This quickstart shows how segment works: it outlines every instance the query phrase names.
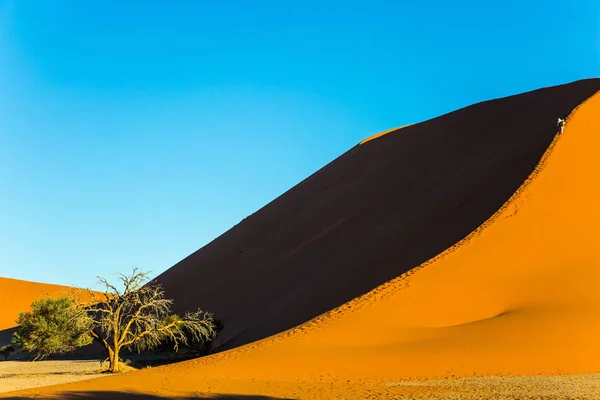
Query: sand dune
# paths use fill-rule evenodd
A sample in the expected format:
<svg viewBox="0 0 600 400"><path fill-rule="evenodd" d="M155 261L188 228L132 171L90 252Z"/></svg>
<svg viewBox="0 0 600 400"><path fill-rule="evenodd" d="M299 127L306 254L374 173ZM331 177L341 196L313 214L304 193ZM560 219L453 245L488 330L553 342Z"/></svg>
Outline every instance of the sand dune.
<svg viewBox="0 0 600 400"><path fill-rule="evenodd" d="M70 293L72 288L65 286L56 285L5 278L0 277L0 303L2 306L0 313L0 330L4 330L16 326L16 320L20 312L24 311L28 311L32 302L40 298L47 296L55 296L66 295Z"/></svg>
<svg viewBox="0 0 600 400"><path fill-rule="evenodd" d="M430 389L398 383L410 379L479 375L554 374L600 372L600 254L596 249L600 233L600 187L595 184L600 165L597 153L600 148L600 93L581 105L570 117L565 132L550 143L537 168L506 204L458 244L406 274L304 325L267 339L209 357L139 372L40 390L34 393L45 395L86 392L86 398L101 398L112 391L125 398L125 393L144 393L165 396L187 396L205 393L228 393L286 398L354 399L383 398L419 393Z"/></svg>
<svg viewBox="0 0 600 400"><path fill-rule="evenodd" d="M224 321L225 329L219 339L227 349L258 340L298 325L366 293L437 255L469 234L500 208L531 173L554 137L557 117L567 115L579 104L600 89L600 80L586 80L477 104L425 122L393 131L352 149L157 278L175 300L174 308L179 312L200 307L210 310Z"/></svg>
<svg viewBox="0 0 600 400"><path fill-rule="evenodd" d="M17 324L16 321L20 312L28 311L32 302L45 297L54 297L74 295L79 296L81 300L89 300L89 293L78 291L72 287L26 281L0 277L0 304L2 304L0 311L0 347L10 343ZM92 345L76 350L72 355L81 356L96 356L102 352L98 345Z"/></svg>

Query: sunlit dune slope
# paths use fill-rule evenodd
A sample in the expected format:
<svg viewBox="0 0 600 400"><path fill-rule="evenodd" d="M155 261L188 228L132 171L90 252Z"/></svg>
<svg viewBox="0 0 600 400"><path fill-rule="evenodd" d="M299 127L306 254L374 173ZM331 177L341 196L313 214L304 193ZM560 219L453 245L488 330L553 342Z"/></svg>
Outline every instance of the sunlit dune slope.
<svg viewBox="0 0 600 400"><path fill-rule="evenodd" d="M390 387L389 383L406 379L491 374L550 374L600 372L600 253L597 245L600 232L600 188L596 183L600 167L600 97L598 93L573 113L562 136L556 137L532 175L490 219L459 243L416 269L306 324L268 339L209 357L126 375L50 388L35 392L45 395L69 391L86 393L86 398L102 398L93 391L144 392L173 397L205 392L266 395L281 398L383 398L408 390L402 387Z"/></svg>
<svg viewBox="0 0 600 400"><path fill-rule="evenodd" d="M16 320L20 312L24 311L28 311L31 303L36 300L48 296L56 296L67 295L72 292L72 288L64 286L19 280L0 277L0 330L2 330L16 326Z"/></svg>
<svg viewBox="0 0 600 400"><path fill-rule="evenodd" d="M227 232L158 277L174 301L176 312L199 307L212 311L226 326L217 343L229 348L258 340L296 326L362 295L424 262L458 242L488 219L515 191L533 170L554 137L557 118L565 116L600 88L600 79L577 82L477 104L428 121L396 130L353 148Z"/></svg>
<svg viewBox="0 0 600 400"><path fill-rule="evenodd" d="M387 130L368 137L360 142L361 145L373 140L381 137L390 133L397 132L397 131L411 125L407 125L403 126Z"/></svg>

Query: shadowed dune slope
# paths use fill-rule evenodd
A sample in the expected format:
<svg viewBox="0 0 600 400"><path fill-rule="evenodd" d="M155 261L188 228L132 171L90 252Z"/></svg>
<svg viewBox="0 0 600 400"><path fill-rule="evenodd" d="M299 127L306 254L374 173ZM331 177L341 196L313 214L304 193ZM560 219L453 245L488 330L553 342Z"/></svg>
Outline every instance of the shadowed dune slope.
<svg viewBox="0 0 600 400"><path fill-rule="evenodd" d="M55 296L68 295L72 289L71 287L49 284L32 282L0 277L0 312L0 330L4 330L16 326L16 320L20 312L29 310L32 302L46 296Z"/></svg>
<svg viewBox="0 0 600 400"><path fill-rule="evenodd" d="M353 148L215 240L180 262L158 277L175 301L176 312L201 307L215 313L226 325L219 340L228 348L254 341L296 326L371 290L435 256L460 240L484 222L506 201L533 170L554 137L557 118L566 116L578 105L600 88L600 79L580 81L474 105L425 122L403 128Z"/></svg>
<svg viewBox="0 0 600 400"><path fill-rule="evenodd" d="M102 398L100 391L147 393L184 397L191 394L226 393L309 399L357 399L418 398L438 389L402 381L406 379L480 375L524 375L600 372L600 253L597 245L600 232L600 187L596 184L600 167L600 94L596 94L576 110L569 119L564 134L555 138L530 177L490 219L455 246L404 275L306 324L267 339L208 357L129 374L14 394L14 398L35 394L69 398L68 393L89 393L89 398ZM573 379L574 387L565 387L566 395L558 398L600 398L596 377L592 377L584 394L585 382ZM553 382L529 388L531 397L555 398L547 393L557 387ZM503 390L502 378L482 383L488 391ZM454 394L462 388L451 388Z"/></svg>

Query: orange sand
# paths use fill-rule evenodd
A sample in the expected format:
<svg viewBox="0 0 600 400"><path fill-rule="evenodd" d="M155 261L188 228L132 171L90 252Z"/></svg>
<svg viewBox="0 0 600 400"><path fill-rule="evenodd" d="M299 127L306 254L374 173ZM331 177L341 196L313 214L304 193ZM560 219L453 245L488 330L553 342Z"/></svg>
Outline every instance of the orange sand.
<svg viewBox="0 0 600 400"><path fill-rule="evenodd" d="M461 243L423 266L341 307L302 326L265 340L210 357L128 374L37 390L41 394L100 391L141 392L170 396L212 393L258 394L277 397L306 398L385 398L408 390L388 383L408 379L495 374L552 374L600 372L600 209L600 186L596 184L600 165L600 94L596 94L572 114L563 135L556 139L532 177L495 216Z"/></svg>
<svg viewBox="0 0 600 400"><path fill-rule="evenodd" d="M381 132L366 138L359 143L361 145L378 138L387 134L401 129L412 125L413 124L410 124L406 125L395 128Z"/></svg>
<svg viewBox="0 0 600 400"><path fill-rule="evenodd" d="M0 311L0 330L2 330L16 326L16 320L20 312L29 310L32 302L46 296L58 296L70 294L72 288L64 286L24 281L0 277L0 304L2 304Z"/></svg>

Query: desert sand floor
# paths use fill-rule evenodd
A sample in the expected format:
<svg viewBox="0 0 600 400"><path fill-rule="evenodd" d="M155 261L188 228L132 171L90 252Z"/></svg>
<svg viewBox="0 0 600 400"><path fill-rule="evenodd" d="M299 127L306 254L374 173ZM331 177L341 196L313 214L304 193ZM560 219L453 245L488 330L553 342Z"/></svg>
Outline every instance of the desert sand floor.
<svg viewBox="0 0 600 400"><path fill-rule="evenodd" d="M204 394L260 395L272 398L329 399L432 398L445 398L459 390L453 384L468 388L466 398L485 398L493 394L510 398L577 398L578 391L584 391L580 398L597 398L597 376L550 377L554 375L599 373L600 368L600 253L597 248L600 232L600 186L597 181L600 164L600 97L597 93L569 116L564 135L557 137L531 177L499 211L479 229L438 257L360 297L305 324L267 339L209 357L102 379L78 382L18 394L68 397L83 392L87 398L107 398L108 392L123 399L127 392L166 397L183 397ZM482 376L541 375L547 378L476 378L472 380L438 382L434 386L398 383L417 380ZM522 395L505 392L510 388L526 392ZM557 391L545 396L547 390Z"/></svg>
<svg viewBox="0 0 600 400"><path fill-rule="evenodd" d="M568 376L516 376L510 377L502 376L446 379L434 381L416 382L403 382L392 385L398 388L416 389L420 387L425 393L418 393L417 389L414 394L399 394L398 398L434 399L455 400L471 400L488 399L492 400L517 399L600 399L600 375L572 375Z"/></svg>
<svg viewBox="0 0 600 400"><path fill-rule="evenodd" d="M0 362L0 392L4 392L59 384L100 377L105 375L99 373L100 366L98 361L94 360L73 360L59 361L52 360L48 361L29 362L21 361L12 361Z"/></svg>
<svg viewBox="0 0 600 400"><path fill-rule="evenodd" d="M275 385L280 392L286 392L285 397L274 397L257 394L265 391L264 386L273 387L273 382L253 382L252 390L246 390L247 394L234 394L231 389L225 389L220 393L220 386L217 382L210 392L204 392L200 386L192 393L175 393L167 391L146 392L132 391L113 391L97 389L93 391L73 391L68 393L52 394L31 390L26 393L8 393L6 398L16 400L25 398L74 400L79 399L103 399L146 400L208 398L225 400L312 399L380 399L443 400L478 400L482 399L497 400L565 400L584 399L589 400L600 399L600 375L589 374L583 375L549 376L502 376L455 378L437 380L392 382L379 386L361 385L356 383L318 384L312 383L282 382ZM22 379L12 378L6 381L0 378L0 390L5 392L6 388L30 387L57 384L69 380L73 381L97 377L101 375L84 375L90 373L80 366L68 367L73 374L51 380L33 377L31 373L24 375ZM80 374L74 372L78 369L82 369Z"/></svg>

